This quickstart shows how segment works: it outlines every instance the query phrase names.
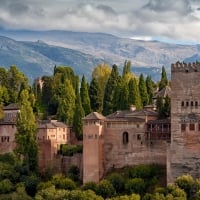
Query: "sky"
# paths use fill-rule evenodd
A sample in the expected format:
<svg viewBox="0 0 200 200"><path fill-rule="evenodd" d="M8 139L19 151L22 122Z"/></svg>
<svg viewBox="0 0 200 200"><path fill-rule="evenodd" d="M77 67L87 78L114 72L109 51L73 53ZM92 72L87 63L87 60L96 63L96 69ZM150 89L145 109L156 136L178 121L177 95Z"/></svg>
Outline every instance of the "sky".
<svg viewBox="0 0 200 200"><path fill-rule="evenodd" d="M62 30L94 32L110 33L122 37L126 37L135 39L150 40L157 40L178 43L186 43L190 44L200 43L200 0L0 0L0 27L6 29L46 30Z"/></svg>

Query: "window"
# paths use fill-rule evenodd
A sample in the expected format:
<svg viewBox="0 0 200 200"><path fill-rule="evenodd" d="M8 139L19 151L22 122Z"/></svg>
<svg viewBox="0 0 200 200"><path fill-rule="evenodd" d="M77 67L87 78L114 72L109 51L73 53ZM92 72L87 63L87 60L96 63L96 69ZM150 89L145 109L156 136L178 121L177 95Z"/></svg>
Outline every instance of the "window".
<svg viewBox="0 0 200 200"><path fill-rule="evenodd" d="M65 140L65 134L63 134L63 140Z"/></svg>
<svg viewBox="0 0 200 200"><path fill-rule="evenodd" d="M189 102L187 100L186 105L187 106L189 106Z"/></svg>
<svg viewBox="0 0 200 200"><path fill-rule="evenodd" d="M198 103L199 102L195 101L195 105L197 108L198 104Z"/></svg>
<svg viewBox="0 0 200 200"><path fill-rule="evenodd" d="M123 144L127 144L129 141L129 139L128 132L124 132L123 135Z"/></svg>
<svg viewBox="0 0 200 200"><path fill-rule="evenodd" d="M141 135L139 134L137 134L137 140L141 140Z"/></svg>
<svg viewBox="0 0 200 200"><path fill-rule="evenodd" d="M137 128L141 127L139 126L141 125L137 124Z"/></svg>
<svg viewBox="0 0 200 200"><path fill-rule="evenodd" d="M198 125L198 131L200 131L200 122Z"/></svg>
<svg viewBox="0 0 200 200"><path fill-rule="evenodd" d="M191 106L193 106L193 101L191 101Z"/></svg>
<svg viewBox="0 0 200 200"><path fill-rule="evenodd" d="M186 124L181 124L181 131L184 132L186 131Z"/></svg>
<svg viewBox="0 0 200 200"><path fill-rule="evenodd" d="M195 124L191 124L190 123L189 128L190 131L194 131L195 129Z"/></svg>
<svg viewBox="0 0 200 200"><path fill-rule="evenodd" d="M182 101L181 104L182 107L184 107L184 101Z"/></svg>

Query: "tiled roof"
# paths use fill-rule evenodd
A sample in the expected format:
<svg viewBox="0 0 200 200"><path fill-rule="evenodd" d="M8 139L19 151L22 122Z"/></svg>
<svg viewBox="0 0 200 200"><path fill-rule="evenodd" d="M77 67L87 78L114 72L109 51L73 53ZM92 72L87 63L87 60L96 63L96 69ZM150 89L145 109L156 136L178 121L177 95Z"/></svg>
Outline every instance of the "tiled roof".
<svg viewBox="0 0 200 200"><path fill-rule="evenodd" d="M87 120L98 120L105 119L105 117L99 113L97 112L93 112L89 114L82 119Z"/></svg>
<svg viewBox="0 0 200 200"><path fill-rule="evenodd" d="M127 120L129 118L135 118L147 116L157 116L157 112L149 110L145 110L146 109L142 110L138 110L130 111L132 110L121 111L117 111L105 117L108 119L121 118L125 118Z"/></svg>
<svg viewBox="0 0 200 200"><path fill-rule="evenodd" d="M48 121L50 120L46 120L44 121L40 121L38 125L38 128L45 129L43 128L47 129L62 128L67 128L68 127L65 123L56 121L57 120Z"/></svg>
<svg viewBox="0 0 200 200"><path fill-rule="evenodd" d="M168 86L164 87L163 89L156 93L156 94L153 98L163 97L164 98L167 96L171 97L171 88Z"/></svg>
<svg viewBox="0 0 200 200"><path fill-rule="evenodd" d="M19 110L19 105L15 103L11 103L13 104L10 104L4 107L3 110Z"/></svg>

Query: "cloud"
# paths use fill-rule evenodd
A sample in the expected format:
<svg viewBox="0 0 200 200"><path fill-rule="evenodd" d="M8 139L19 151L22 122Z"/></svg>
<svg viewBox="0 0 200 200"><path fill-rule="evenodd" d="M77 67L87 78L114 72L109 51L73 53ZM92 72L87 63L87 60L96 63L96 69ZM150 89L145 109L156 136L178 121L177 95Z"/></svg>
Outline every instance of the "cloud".
<svg viewBox="0 0 200 200"><path fill-rule="evenodd" d="M134 0L134 4L131 0L100 0L50 0L46 1L36 0L1 0L0 13L0 27L15 29L27 29L48 30L52 29L81 31L104 32L119 35L119 36L156 38L157 37L166 37L174 39L193 40L200 41L200 2L195 0L143 0Z"/></svg>

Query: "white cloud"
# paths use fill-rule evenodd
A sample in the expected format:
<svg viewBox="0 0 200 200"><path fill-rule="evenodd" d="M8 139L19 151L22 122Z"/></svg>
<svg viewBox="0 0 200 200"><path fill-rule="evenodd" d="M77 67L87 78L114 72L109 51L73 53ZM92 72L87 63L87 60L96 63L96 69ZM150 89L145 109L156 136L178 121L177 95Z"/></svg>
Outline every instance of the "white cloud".
<svg viewBox="0 0 200 200"><path fill-rule="evenodd" d="M102 32L112 33L116 35L133 37L134 36L143 37L147 36L151 38L160 37L164 37L181 40L191 40L200 42L200 1L192 0L140 0L128 0L100 0L49 0L40 1L42 0L1 0L0 13L0 25L6 28L19 29L32 29L47 30L52 29L81 31Z"/></svg>

